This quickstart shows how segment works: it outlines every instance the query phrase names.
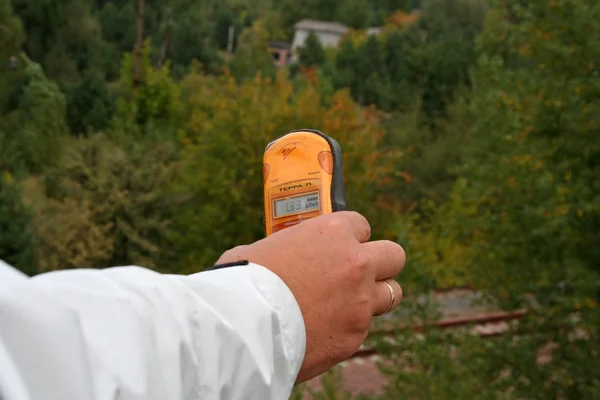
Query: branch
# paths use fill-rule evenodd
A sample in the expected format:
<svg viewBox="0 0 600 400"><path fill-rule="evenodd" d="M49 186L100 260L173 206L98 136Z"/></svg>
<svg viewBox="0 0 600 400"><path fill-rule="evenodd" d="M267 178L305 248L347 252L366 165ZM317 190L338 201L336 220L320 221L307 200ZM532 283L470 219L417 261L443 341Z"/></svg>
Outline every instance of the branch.
<svg viewBox="0 0 600 400"><path fill-rule="evenodd" d="M133 84L134 88L138 86L141 82L142 74L142 59L144 36L144 18L145 0L137 0L137 32L136 36L135 57L135 66L133 80Z"/></svg>

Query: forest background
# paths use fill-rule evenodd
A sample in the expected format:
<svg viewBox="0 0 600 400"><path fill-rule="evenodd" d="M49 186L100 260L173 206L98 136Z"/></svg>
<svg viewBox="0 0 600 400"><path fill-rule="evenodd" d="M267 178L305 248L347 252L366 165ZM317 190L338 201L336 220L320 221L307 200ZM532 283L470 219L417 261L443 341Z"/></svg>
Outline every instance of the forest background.
<svg viewBox="0 0 600 400"><path fill-rule="evenodd" d="M499 338L484 341L460 329L449 333L429 328L438 317L415 302L406 320L425 325L419 334L397 327L394 341L373 341L388 362L381 368L390 383L381 398L455 399L460 398L593 399L600 393L599 329L600 261L600 3L594 0L205 0L0 0L0 258L30 275L60 269L138 264L169 274L203 271L226 249L262 238L262 155L266 143L281 134L300 127L317 128L336 138L343 147L348 204L371 220L375 237L399 241L408 252L408 263L400 279L408 297L456 287L475 288L502 310L526 310L526 315ZM284 68L275 66L267 46L269 40L291 41L294 24L303 18L342 22L352 28L337 48L324 48L311 36L297 62ZM349 398L337 377L329 377L321 398ZM551 345L550 362L539 363L538 352ZM382 27L379 35L366 35L365 27Z"/></svg>

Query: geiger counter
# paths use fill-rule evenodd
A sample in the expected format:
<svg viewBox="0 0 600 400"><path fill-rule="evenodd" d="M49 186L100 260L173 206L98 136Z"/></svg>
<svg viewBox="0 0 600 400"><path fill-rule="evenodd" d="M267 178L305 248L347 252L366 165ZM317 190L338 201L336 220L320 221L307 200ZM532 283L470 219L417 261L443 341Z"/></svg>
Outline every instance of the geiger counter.
<svg viewBox="0 0 600 400"><path fill-rule="evenodd" d="M289 132L267 145L263 159L264 197L266 236L294 225L313 217L346 209L345 192L342 165L342 153L339 143L318 130L301 129Z"/></svg>

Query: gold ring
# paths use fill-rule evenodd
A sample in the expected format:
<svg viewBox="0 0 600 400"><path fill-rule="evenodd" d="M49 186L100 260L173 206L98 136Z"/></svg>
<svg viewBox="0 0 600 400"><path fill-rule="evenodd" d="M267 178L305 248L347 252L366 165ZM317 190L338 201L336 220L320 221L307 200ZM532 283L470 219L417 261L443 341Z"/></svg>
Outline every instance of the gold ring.
<svg viewBox="0 0 600 400"><path fill-rule="evenodd" d="M391 285L386 281L382 281L387 287L390 293L390 299L389 303L387 307L380 315L388 313L391 310L395 300L395 294L393 289Z"/></svg>

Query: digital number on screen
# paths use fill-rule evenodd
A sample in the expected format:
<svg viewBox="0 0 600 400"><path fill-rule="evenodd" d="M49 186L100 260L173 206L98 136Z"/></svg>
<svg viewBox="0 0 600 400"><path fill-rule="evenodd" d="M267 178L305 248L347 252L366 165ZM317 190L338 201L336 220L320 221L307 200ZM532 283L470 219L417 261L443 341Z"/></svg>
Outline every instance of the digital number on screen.
<svg viewBox="0 0 600 400"><path fill-rule="evenodd" d="M294 214L318 210L320 208L319 201L319 192L314 192L306 195L293 197L276 201L274 203L274 211L275 217L279 217Z"/></svg>

